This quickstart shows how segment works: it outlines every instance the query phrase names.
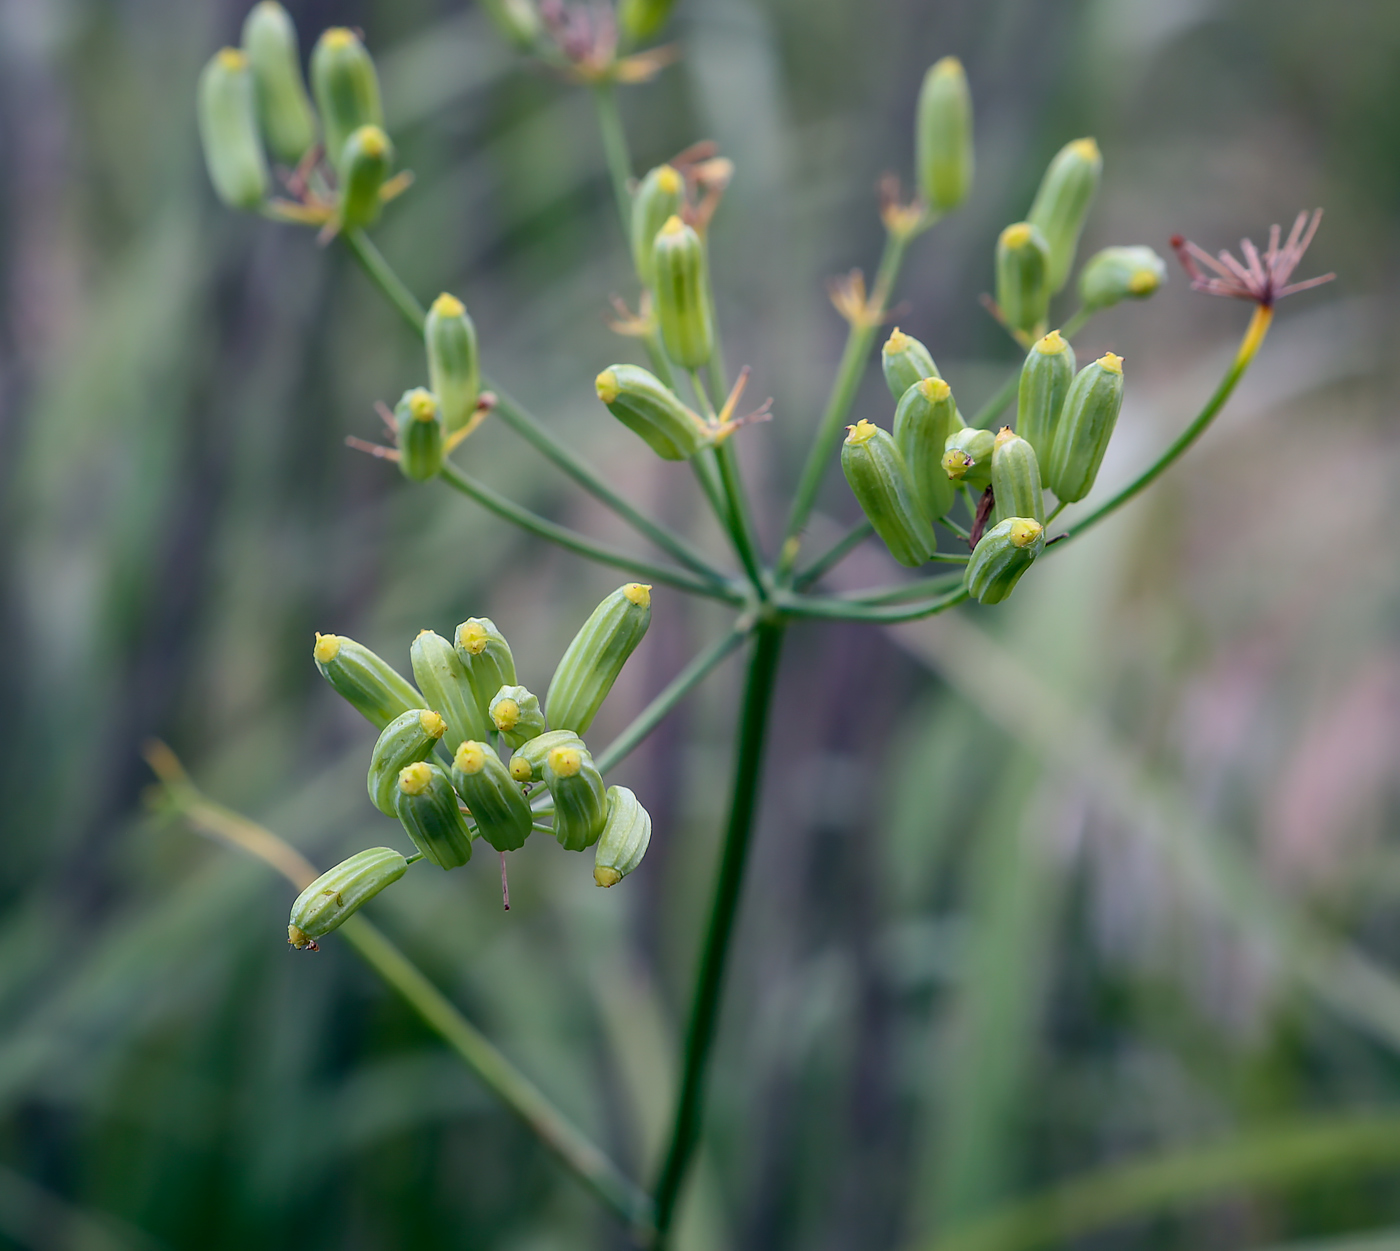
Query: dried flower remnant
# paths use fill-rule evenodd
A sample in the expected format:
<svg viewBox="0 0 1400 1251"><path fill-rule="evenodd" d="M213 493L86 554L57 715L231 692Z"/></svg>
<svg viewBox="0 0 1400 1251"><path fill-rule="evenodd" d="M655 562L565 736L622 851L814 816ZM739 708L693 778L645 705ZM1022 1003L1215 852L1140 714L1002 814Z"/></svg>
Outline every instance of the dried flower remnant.
<svg viewBox="0 0 1400 1251"><path fill-rule="evenodd" d="M1335 278L1334 272L1293 284L1287 282L1312 241L1322 215L1320 207L1310 215L1305 211L1299 214L1286 241L1280 246L1281 227L1271 226L1269 246L1262 257L1250 239L1241 240L1241 251L1247 263L1242 263L1224 249L1215 259L1196 244L1176 234L1170 241L1195 290L1218 296L1251 301L1268 309L1279 299L1328 282ZM1214 271L1214 276L1203 271L1200 264Z"/></svg>

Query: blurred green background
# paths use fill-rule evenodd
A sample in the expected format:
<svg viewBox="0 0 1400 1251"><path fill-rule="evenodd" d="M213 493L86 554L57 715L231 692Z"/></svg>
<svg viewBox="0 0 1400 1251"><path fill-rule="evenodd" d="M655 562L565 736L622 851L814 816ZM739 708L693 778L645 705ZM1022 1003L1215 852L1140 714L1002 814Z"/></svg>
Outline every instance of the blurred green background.
<svg viewBox="0 0 1400 1251"><path fill-rule="evenodd" d="M622 98L639 171L708 136L738 165L712 237L724 341L776 418L740 437L770 545L843 340L823 283L877 257L876 178L910 166L912 104L925 66L951 52L966 62L977 107L978 179L970 203L919 243L899 292L901 326L926 341L966 406L991 393L1018 355L978 305L998 230L1024 213L1047 159L1070 137L1098 136L1106 179L1080 251L1185 234L1213 250L1320 203L1328 214L1300 276L1337 269L1339 282L1286 304L1252 373L1210 437L1144 499L1028 579L1011 604L890 631L798 626L783 661L761 822L741 918L700 1164L683 1213L683 1249L1400 1247L1400 563L1395 557L1396 228L1400 202L1400 9L1390 0L961 0L681 0L672 29L681 63ZM245 5L167 0L12 0L0 9L0 618L4 856L0 860L0 1244L28 1248L556 1248L624 1246L623 1234L333 936L319 956L291 956L281 938L292 890L268 871L144 808L143 738L165 737L210 794L268 824L321 864L394 836L362 789L372 732L319 679L309 658L313 630L352 634L404 667L413 633L490 614L511 638L525 683L539 688L587 608L622 578L529 542L440 486L416 488L341 441L377 435L372 405L424 380L420 349L340 249L216 204L194 137L193 82L210 52L237 37ZM417 185L387 213L376 240L421 298L454 290L473 310L489 370L630 495L719 551L687 477L607 420L591 391L598 369L636 354L605 327L608 295L634 291L587 97L515 59L475 9L442 0L288 0L305 48L327 24L359 25L380 62L390 128ZM736 703L732 661L618 771L656 817L645 865L615 891L594 890L588 861L533 842L514 859L508 915L491 865L409 877L369 912L516 1062L639 1178L654 1169L717 842ZM1125 481L1191 416L1229 360L1247 310L1190 293L1175 269L1160 297L1098 318L1080 338L1080 359L1110 348L1127 357L1128 402L1101 482ZM720 613L658 589L651 632L599 720L603 742L724 625ZM612 542L632 538L489 422L461 457L515 498ZM856 510L834 473L810 542L833 538ZM882 582L889 561L863 550L837 584ZM890 403L875 371L856 410L884 423Z"/></svg>

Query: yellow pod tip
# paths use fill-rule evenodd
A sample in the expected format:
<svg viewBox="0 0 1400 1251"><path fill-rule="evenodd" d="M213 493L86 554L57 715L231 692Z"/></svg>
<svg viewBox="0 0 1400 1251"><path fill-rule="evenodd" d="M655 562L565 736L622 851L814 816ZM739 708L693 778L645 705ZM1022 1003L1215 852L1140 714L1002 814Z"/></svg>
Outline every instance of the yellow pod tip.
<svg viewBox="0 0 1400 1251"><path fill-rule="evenodd" d="M490 714L493 722L500 731L507 732L515 728L520 718L520 709L517 701L508 698L500 700L491 707Z"/></svg>
<svg viewBox="0 0 1400 1251"><path fill-rule="evenodd" d="M882 352L887 355L903 352L909 347L910 337L904 333L897 327L895 327L883 346Z"/></svg>
<svg viewBox="0 0 1400 1251"><path fill-rule="evenodd" d="M1018 249L1023 247L1031 240L1033 228L1029 223L1021 222L1007 227L1000 236L1000 243L1007 249Z"/></svg>
<svg viewBox="0 0 1400 1251"><path fill-rule="evenodd" d="M1042 525L1033 519L1025 518L1013 518L1009 530L1009 536L1012 544L1018 548L1024 548L1030 546L1039 538L1043 531Z"/></svg>
<svg viewBox="0 0 1400 1251"><path fill-rule="evenodd" d="M1107 351L1096 363L1109 372L1121 375L1123 371L1122 367L1123 357Z"/></svg>
<svg viewBox="0 0 1400 1251"><path fill-rule="evenodd" d="M999 447L1017 437L1013 430L1008 426L1004 426L999 429L994 441L994 446Z"/></svg>
<svg viewBox="0 0 1400 1251"><path fill-rule="evenodd" d="M973 463L972 458L965 453L955 448L945 452L941 462L945 472L950 479L957 480L961 479Z"/></svg>
<svg viewBox="0 0 1400 1251"><path fill-rule="evenodd" d="M418 388L410 393L408 400L408 406L410 414L413 420L423 422L433 421L437 418L439 409L437 400L432 393L423 388Z"/></svg>
<svg viewBox="0 0 1400 1251"><path fill-rule="evenodd" d="M1101 152L1094 137L1084 137L1071 142L1068 147L1075 155L1086 161L1095 162L1101 160Z"/></svg>
<svg viewBox="0 0 1400 1251"><path fill-rule="evenodd" d="M532 777L532 768L528 761L520 757L513 757L509 763L508 770L512 779L520 783L528 783Z"/></svg>
<svg viewBox="0 0 1400 1251"><path fill-rule="evenodd" d="M458 748L454 757L454 766L464 774L473 775L479 773L485 768L486 752L482 744L475 741L464 741Z"/></svg>
<svg viewBox="0 0 1400 1251"><path fill-rule="evenodd" d="M622 588L626 599L636 607L648 607L650 603L650 593L652 588L649 584L629 583Z"/></svg>
<svg viewBox="0 0 1400 1251"><path fill-rule="evenodd" d="M287 928L288 936L288 943L298 950L303 950L312 944L312 940L297 926L289 924Z"/></svg>
<svg viewBox="0 0 1400 1251"><path fill-rule="evenodd" d="M622 876L615 868L603 866L595 866L594 871L595 883L600 887L611 887L621 880Z"/></svg>
<svg viewBox="0 0 1400 1251"><path fill-rule="evenodd" d="M473 655L480 655L486 648L489 640L489 636L485 628L475 621L469 621L459 626L456 643Z"/></svg>
<svg viewBox="0 0 1400 1251"><path fill-rule="evenodd" d="M951 393L951 389L948 383L940 378L926 378L919 383L921 393L929 402L940 402L948 397Z"/></svg>
<svg viewBox="0 0 1400 1251"><path fill-rule="evenodd" d="M1049 355L1062 353L1069 346L1067 341L1062 336L1059 330L1053 330L1035 342L1035 350L1043 354Z"/></svg>
<svg viewBox="0 0 1400 1251"><path fill-rule="evenodd" d="M1156 290L1159 284L1158 277L1153 271L1143 269L1138 271L1131 276L1128 283L1128 291L1134 295L1143 296L1150 294Z"/></svg>
<svg viewBox="0 0 1400 1251"><path fill-rule="evenodd" d="M933 65L934 74L945 75L952 75L963 76L964 68L958 57L949 55L941 58Z"/></svg>
<svg viewBox="0 0 1400 1251"><path fill-rule="evenodd" d="M862 419L856 423L847 427L849 433L845 442L850 445L857 446L862 445L874 437L877 427L867 420Z"/></svg>
<svg viewBox="0 0 1400 1251"><path fill-rule="evenodd" d="M547 761L550 769L559 777L566 778L575 776L580 772L582 765L582 756L577 748L569 747L555 747L548 753Z"/></svg>
<svg viewBox="0 0 1400 1251"><path fill-rule="evenodd" d="M672 215L666 221L659 232L660 235L671 236L682 234L685 229L685 225L681 218L677 215Z"/></svg>
<svg viewBox="0 0 1400 1251"><path fill-rule="evenodd" d="M432 780L432 770L426 762L418 762L407 766L400 771L398 777L398 784L401 791L407 795L414 796L420 795L427 790Z"/></svg>
<svg viewBox="0 0 1400 1251"><path fill-rule="evenodd" d="M420 725L424 732L435 738L441 738L447 728L446 723L442 716L433 710L423 710L420 714Z"/></svg>
<svg viewBox="0 0 1400 1251"><path fill-rule="evenodd" d="M321 663L327 663L336 657L341 649L342 639L338 636L329 634L325 635L317 633L313 651L314 659Z"/></svg>
<svg viewBox="0 0 1400 1251"><path fill-rule="evenodd" d="M443 292L435 299L431 307L431 311L438 316L454 318L463 316L465 312L465 306L460 300L448 293Z"/></svg>
<svg viewBox="0 0 1400 1251"><path fill-rule="evenodd" d="M600 373L595 380L595 386L598 397L604 404L610 404L616 399L620 389L616 374L611 368Z"/></svg>
<svg viewBox="0 0 1400 1251"><path fill-rule="evenodd" d="M358 42L358 38L352 30L344 27L334 27L326 30L321 37L321 42L326 46L333 49L339 49L348 47Z"/></svg>
<svg viewBox="0 0 1400 1251"><path fill-rule="evenodd" d="M679 173L670 165L663 165L658 170L656 181L656 187L667 194L676 194L682 189L682 179Z"/></svg>
<svg viewBox="0 0 1400 1251"><path fill-rule="evenodd" d="M233 71L245 69L249 63L248 57L242 50L232 47L224 47L217 54L217 59L221 67L227 70Z"/></svg>
<svg viewBox="0 0 1400 1251"><path fill-rule="evenodd" d="M377 158L383 156L388 149L389 143L388 137L380 127L372 125L367 125L360 128L357 133L361 150L367 156Z"/></svg>

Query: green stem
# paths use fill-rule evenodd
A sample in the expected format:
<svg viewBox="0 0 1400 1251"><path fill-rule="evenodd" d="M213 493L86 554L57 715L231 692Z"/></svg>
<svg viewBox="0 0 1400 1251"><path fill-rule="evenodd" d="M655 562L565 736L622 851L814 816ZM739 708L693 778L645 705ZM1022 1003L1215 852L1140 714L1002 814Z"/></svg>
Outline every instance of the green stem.
<svg viewBox="0 0 1400 1251"><path fill-rule="evenodd" d="M690 1012L680 1084L669 1144L655 1192L656 1251L664 1247L690 1161L698 1143L708 1063L714 1039L726 967L756 810L769 711L784 631L782 624L767 622L757 627L744 692L735 759L730 811Z"/></svg>
<svg viewBox="0 0 1400 1251"><path fill-rule="evenodd" d="M606 772L632 752L656 727L664 717L722 661L748 637L752 626L741 621L733 629L705 651L695 657L597 757L596 762L599 772Z"/></svg>
<svg viewBox="0 0 1400 1251"><path fill-rule="evenodd" d="M1068 505L1068 501L1060 501L1045 519L1045 526L1048 527Z"/></svg>
<svg viewBox="0 0 1400 1251"><path fill-rule="evenodd" d="M948 516L939 519L939 524L947 528L960 537L964 539L970 539L970 531L955 521ZM975 507L973 510L975 516Z"/></svg>
<svg viewBox="0 0 1400 1251"><path fill-rule="evenodd" d="M966 588L961 587L940 596L910 605L894 606L872 606L850 601L811 597L785 596L778 601L778 607L785 616L860 622L874 624L891 624L924 618L940 613L965 601L969 597Z"/></svg>
<svg viewBox="0 0 1400 1251"><path fill-rule="evenodd" d="M839 602L863 606L881 605L924 596L938 595L957 588L961 583L964 574L956 573L918 580L901 585L861 592L856 592L840 597Z"/></svg>
<svg viewBox="0 0 1400 1251"><path fill-rule="evenodd" d="M756 594L763 596L766 586L753 519L731 440L726 439L713 449L726 507L720 519L727 517L730 536ZM714 404L698 371L690 370L690 378L698 400L707 418L712 422L716 419Z"/></svg>
<svg viewBox="0 0 1400 1251"><path fill-rule="evenodd" d="M1092 317L1094 311L1081 306L1060 329L1060 333L1063 338L1069 340L1079 333Z"/></svg>
<svg viewBox="0 0 1400 1251"><path fill-rule="evenodd" d="M744 602L744 596L734 588L715 584L679 569L673 569L592 541L567 528L549 521L499 494L462 472L450 463L445 463L438 475L452 487L502 518L527 531L587 558L695 594L736 604Z"/></svg>
<svg viewBox="0 0 1400 1251"><path fill-rule="evenodd" d="M340 237L367 275L421 338L426 318L425 310L366 234L362 228L355 227L342 231Z"/></svg>
<svg viewBox="0 0 1400 1251"><path fill-rule="evenodd" d="M868 520L864 520L855 526L823 555L795 575L792 585L795 590L801 590L813 584L838 564L857 547L874 533L874 527Z"/></svg>
<svg viewBox="0 0 1400 1251"><path fill-rule="evenodd" d="M602 81L593 88L593 96L606 160L624 236L630 250L630 238L632 199L630 184L632 169L625 133L618 108L614 84Z"/></svg>
<svg viewBox="0 0 1400 1251"><path fill-rule="evenodd" d="M976 428L985 428L999 417L1015 396L1019 387L1020 367L1008 378L989 400L984 403L969 421L968 426Z"/></svg>

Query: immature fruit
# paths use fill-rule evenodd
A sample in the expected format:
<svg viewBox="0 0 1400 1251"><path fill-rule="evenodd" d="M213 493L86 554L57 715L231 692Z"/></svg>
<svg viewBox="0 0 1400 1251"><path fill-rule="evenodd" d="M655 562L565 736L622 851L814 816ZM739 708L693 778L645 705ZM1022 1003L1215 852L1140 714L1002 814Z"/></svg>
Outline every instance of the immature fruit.
<svg viewBox="0 0 1400 1251"><path fill-rule="evenodd" d="M507 641L489 618L469 618L457 627L454 637L454 647L466 670L468 680L484 725L489 722L490 703L501 687L516 684L516 671L512 653ZM484 733L470 736L477 738L485 737Z"/></svg>
<svg viewBox="0 0 1400 1251"><path fill-rule="evenodd" d="M348 637L317 633L313 654L317 668L339 694L380 730L406 711L423 708L423 698L405 679L375 653Z"/></svg>
<svg viewBox="0 0 1400 1251"><path fill-rule="evenodd" d="M1003 427L995 438L991 464L991 482L998 521L1015 517L1033 519L1043 525L1045 517L1041 479L1035 451L1029 442L1016 434L1008 427Z"/></svg>
<svg viewBox="0 0 1400 1251"><path fill-rule="evenodd" d="M974 166L972 126L972 103L965 73L959 59L949 56L939 60L926 72L918 101L916 131L916 159L920 191L930 208L940 214L957 207L970 192Z"/></svg>
<svg viewBox="0 0 1400 1251"><path fill-rule="evenodd" d="M641 437L660 456L669 460L685 460L712 441L706 424L679 400L675 394L650 372L635 365L617 364L598 374L595 385L598 397L621 422Z"/></svg>
<svg viewBox="0 0 1400 1251"><path fill-rule="evenodd" d="M267 196L270 180L258 130L252 73L247 56L236 48L224 48L214 55L201 72L198 87L198 125L210 179L221 200L231 207L248 210L257 208Z"/></svg>
<svg viewBox="0 0 1400 1251"><path fill-rule="evenodd" d="M651 818L630 789L615 785L607 789L607 815L595 855L594 880L599 887L611 887L634 869L641 861L649 844L652 827Z"/></svg>
<svg viewBox="0 0 1400 1251"><path fill-rule="evenodd" d="M425 481L435 477L441 468L443 457L444 432L439 406L432 393L423 388L415 388L404 393L395 410L400 470L413 481Z"/></svg>
<svg viewBox="0 0 1400 1251"><path fill-rule="evenodd" d="M352 132L343 146L338 167L340 190L338 213L341 226L348 228L370 226L378 219L381 207L380 190L392 167L394 156L393 146L385 132L378 126L366 125Z"/></svg>
<svg viewBox="0 0 1400 1251"><path fill-rule="evenodd" d="M1079 289L1082 302L1086 310L1100 310L1111 306L1126 298L1145 299L1155 293L1167 280L1167 267L1162 258L1150 247L1141 246L1103 248L1087 261L1080 273Z"/></svg>
<svg viewBox="0 0 1400 1251"><path fill-rule="evenodd" d="M995 435L991 431L973 427L965 427L953 432L946 441L942 463L945 474L954 482L963 484L976 491L983 491L991 483L991 459L995 443Z"/></svg>
<svg viewBox="0 0 1400 1251"><path fill-rule="evenodd" d="M269 149L281 162L295 166L316 140L316 120L301 73L295 27L285 9L275 0L260 0L249 12L242 29L242 47L247 54L252 68L258 117L263 136Z"/></svg>
<svg viewBox="0 0 1400 1251"><path fill-rule="evenodd" d="M475 412L480 393L480 374L477 339L474 325L461 301L444 292L433 303L425 320L424 335L430 386L439 403L446 433L450 434L463 427Z"/></svg>
<svg viewBox="0 0 1400 1251"><path fill-rule="evenodd" d="M673 214L664 224L654 239L652 255L652 292L658 324L667 356L679 367L695 370L706 364L712 355L714 335L709 302L709 287L704 243L694 229Z"/></svg>
<svg viewBox="0 0 1400 1251"><path fill-rule="evenodd" d="M658 233L668 220L679 213L683 200L683 178L671 165L662 165L651 170L641 181L633 197L630 227L631 245L636 273L643 286L651 287L653 278L653 250Z"/></svg>
<svg viewBox="0 0 1400 1251"><path fill-rule="evenodd" d="M591 757L585 750L566 745L553 748L546 754L543 772L545 782L554 801L554 835L565 850L582 851L598 840L605 825L608 809L603 781Z"/></svg>
<svg viewBox="0 0 1400 1251"><path fill-rule="evenodd" d="M310 61L310 74L313 92L322 122L326 157L338 169L345 143L353 132L366 125L382 127L384 122L378 82L373 62L357 35L346 27L326 29L314 47Z"/></svg>
<svg viewBox="0 0 1400 1251"><path fill-rule="evenodd" d="M448 728L443 718L435 711L428 709L415 709L401 714L385 727L375 745L367 777L367 788L371 800L379 810L388 816L396 815L394 795L401 770L408 765L428 758Z"/></svg>
<svg viewBox="0 0 1400 1251"><path fill-rule="evenodd" d="M480 0L481 7L504 38L523 51L531 50L541 29L541 21L533 0Z"/></svg>
<svg viewBox="0 0 1400 1251"><path fill-rule="evenodd" d="M566 746L587 752L582 739L571 730L551 730L528 740L516 749L509 762L509 774L519 784L528 784L542 779L546 757L555 747Z"/></svg>
<svg viewBox="0 0 1400 1251"><path fill-rule="evenodd" d="M1085 497L1092 488L1121 408L1124 386L1121 357L1108 353L1078 372L1068 393L1054 437L1044 475L1045 483L1061 502L1075 502Z"/></svg>
<svg viewBox="0 0 1400 1251"><path fill-rule="evenodd" d="M862 510L895 559L909 568L925 563L935 550L936 543L930 523L915 501L914 490L907 467L891 435L863 419L851 427L841 450L841 465L850 488Z"/></svg>
<svg viewBox="0 0 1400 1251"><path fill-rule="evenodd" d="M626 662L647 631L650 621L650 585L629 582L605 598L595 609L568 646L557 667L547 692L545 705L548 724L554 729L585 733Z"/></svg>
<svg viewBox="0 0 1400 1251"><path fill-rule="evenodd" d="M395 812L414 843L429 861L446 870L465 864L471 857L471 835L459 808L457 796L445 772L437 765L427 760L408 765L400 771L394 798Z"/></svg>
<svg viewBox="0 0 1400 1251"><path fill-rule="evenodd" d="M972 596L985 605L997 603L1009 596L1020 578L1044 548L1045 543L1042 524L1031 518L1009 518L1000 522L985 533L977 545L965 570L965 585Z"/></svg>
<svg viewBox="0 0 1400 1251"><path fill-rule="evenodd" d="M288 942L299 950L314 945L314 940L336 929L365 903L404 875L408 866L404 856L390 848L380 847L361 851L324 873L303 890L292 906L288 929Z"/></svg>
<svg viewBox="0 0 1400 1251"><path fill-rule="evenodd" d="M1006 323L1012 329L1025 334L1039 334L1044 325L1052 292L1049 277L1050 252L1042 232L1033 223L1021 222L1007 227L999 238L996 250L996 299Z"/></svg>
<svg viewBox="0 0 1400 1251"><path fill-rule="evenodd" d="M533 819L529 804L496 753L484 742L468 741L461 744L455 753L451 776L453 785L467 806L479 835L497 851L511 851L521 847L531 832Z"/></svg>
<svg viewBox="0 0 1400 1251"><path fill-rule="evenodd" d="M1057 330L1053 330L1033 344L1023 366L1019 381L1016 426L1017 433L1031 444L1040 460L1047 460L1064 401L1074 377L1076 362L1073 349Z"/></svg>
<svg viewBox="0 0 1400 1251"><path fill-rule="evenodd" d="M1099 182L1102 169L1102 157L1094 138L1081 138L1066 144L1052 160L1045 173L1027 218L1044 236L1050 252L1049 281L1051 294L1063 289L1073 266L1078 240Z"/></svg>
<svg viewBox="0 0 1400 1251"><path fill-rule="evenodd" d="M675 0L620 0L617 12L618 25L629 41L635 42L649 38L663 26L674 7Z"/></svg>
<svg viewBox="0 0 1400 1251"><path fill-rule="evenodd" d="M447 725L446 741L450 750L466 739L486 739L490 731L490 721L482 716L469 681L466 668L457 652L446 639L430 630L422 630L415 639L409 652L415 681L427 705L441 714Z"/></svg>
<svg viewBox="0 0 1400 1251"><path fill-rule="evenodd" d="M927 519L934 522L948 513L955 499L955 486L944 470L942 462L948 437L963 427L949 385L940 378L929 377L915 383L905 392L896 409L893 425L893 437L907 467L916 502Z"/></svg>
<svg viewBox="0 0 1400 1251"><path fill-rule="evenodd" d="M918 340L904 333L896 326L882 347L882 367L885 379L892 395L898 402L912 385L924 379L941 377L927 348Z"/></svg>
<svg viewBox="0 0 1400 1251"><path fill-rule="evenodd" d="M506 743L513 749L518 749L525 743L543 733L547 726L537 697L522 685L502 686L489 706L490 719Z"/></svg>

